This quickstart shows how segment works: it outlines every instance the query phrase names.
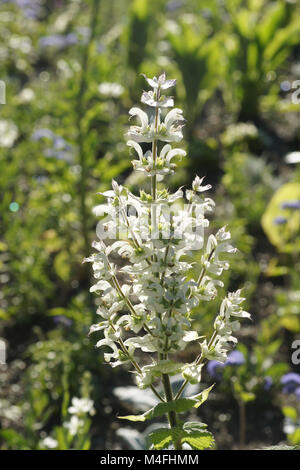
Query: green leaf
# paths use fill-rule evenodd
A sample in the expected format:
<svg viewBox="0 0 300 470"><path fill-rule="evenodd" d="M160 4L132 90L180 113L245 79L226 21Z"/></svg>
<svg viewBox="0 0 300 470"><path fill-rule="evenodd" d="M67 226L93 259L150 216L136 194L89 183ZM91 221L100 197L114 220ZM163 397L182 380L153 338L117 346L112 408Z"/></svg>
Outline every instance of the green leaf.
<svg viewBox="0 0 300 470"><path fill-rule="evenodd" d="M287 183L281 186L272 197L261 220L263 228L271 243L281 252L288 252L294 250L294 243L297 239L298 225L299 224L297 211L292 212L282 209L282 203L291 200L300 199L300 183ZM274 224L274 220L279 216L283 216L288 220L287 224L284 226ZM293 237L294 241L291 246L291 240Z"/></svg>
<svg viewBox="0 0 300 470"><path fill-rule="evenodd" d="M189 422L182 425L179 425L175 428L160 428L153 431L149 434L148 439L153 445L155 449L159 450L163 449L168 448L170 444L180 441L182 443L186 442L194 449L203 450L211 447L214 443L214 439L211 433L210 433L204 429L207 425L205 423Z"/></svg>
<svg viewBox="0 0 300 470"><path fill-rule="evenodd" d="M291 434L289 434L289 440L291 444L292 444L299 448L293 450L300 450L300 428L298 428Z"/></svg>
<svg viewBox="0 0 300 470"><path fill-rule="evenodd" d="M251 392L247 392L243 391L239 394L239 396L244 403L245 403L255 400L255 394Z"/></svg>
<svg viewBox="0 0 300 470"><path fill-rule="evenodd" d="M207 424L200 422L187 422L183 424L183 430L190 432L199 431L203 431L206 427L207 429Z"/></svg>
<svg viewBox="0 0 300 470"><path fill-rule="evenodd" d="M147 436L149 440L153 445L155 449L159 450L163 449L168 448L171 443L180 439L182 433L182 429L177 427L178 428L160 428L153 431Z"/></svg>
<svg viewBox="0 0 300 470"><path fill-rule="evenodd" d="M148 419L144 414L140 415L134 415L120 416L117 418L121 419L125 419L134 422L142 422Z"/></svg>
<svg viewBox="0 0 300 470"><path fill-rule="evenodd" d="M282 445L274 445L276 446L272 446L261 449L257 449L260 450L272 450L270 451L277 450L300 450L300 446L298 445L294 446Z"/></svg>
<svg viewBox="0 0 300 470"><path fill-rule="evenodd" d="M170 402L160 403L155 406L148 411L141 415L131 415L119 417L121 419L126 419L130 421L140 421L142 422L146 420L155 418L166 414L172 411L179 413L185 412L192 408L197 408L203 404L207 399L210 392L214 385L204 390L200 394L187 398L180 398L176 400Z"/></svg>
<svg viewBox="0 0 300 470"><path fill-rule="evenodd" d="M204 390L198 395L196 397L198 401L196 405L195 404L195 408L197 408L203 404L207 399L210 392L214 386L214 383L213 385Z"/></svg>
<svg viewBox="0 0 300 470"><path fill-rule="evenodd" d="M182 364L180 363L175 363L174 361L168 360L163 360L158 364L152 367L151 365L151 373L153 373L153 375L159 376L163 374L168 374L172 375L177 373L181 370Z"/></svg>
<svg viewBox="0 0 300 470"><path fill-rule="evenodd" d="M70 277L71 270L70 265L70 256L68 252L64 250L63 249L55 258L54 263L54 267L57 274L63 281L68 281Z"/></svg>
<svg viewBox="0 0 300 470"><path fill-rule="evenodd" d="M200 450L204 450L212 447L215 441L214 440L213 436L210 432L206 431L197 431L199 432L194 432L187 435L184 435L181 439L182 443L187 443L194 449Z"/></svg>
<svg viewBox="0 0 300 470"><path fill-rule="evenodd" d="M20 450L29 449L30 445L23 436L13 429L8 429L0 430L0 436L4 441L10 449L15 449Z"/></svg>
<svg viewBox="0 0 300 470"><path fill-rule="evenodd" d="M297 420L297 410L294 408L290 406L284 406L282 409L283 415L293 420Z"/></svg>

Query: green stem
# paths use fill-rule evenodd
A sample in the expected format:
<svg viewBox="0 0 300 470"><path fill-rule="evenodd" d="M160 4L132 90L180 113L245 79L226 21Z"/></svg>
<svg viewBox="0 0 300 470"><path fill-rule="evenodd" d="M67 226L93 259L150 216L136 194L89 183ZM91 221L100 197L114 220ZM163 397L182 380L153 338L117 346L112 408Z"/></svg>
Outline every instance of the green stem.
<svg viewBox="0 0 300 470"><path fill-rule="evenodd" d="M153 203L151 209L151 213L152 211L151 217L152 235L156 236L157 225L156 222L157 217L156 216L156 205L155 205L157 197L157 178L156 174L157 152L158 142L156 138L152 141L152 147L153 169L154 173L151 178L151 192ZM156 137L158 131L158 127L159 107L157 106L155 110L154 132ZM158 87L157 94L157 102L159 99L160 94L160 90ZM152 260L156 260L156 256L154 255Z"/></svg>
<svg viewBox="0 0 300 470"><path fill-rule="evenodd" d="M129 359L131 363L136 370L139 374L142 374L142 371L137 362L131 357L130 356L128 351L122 339L120 337L118 341L118 342L123 352ZM150 385L150 387L153 392L156 396L161 402L164 402L164 400L161 396L157 391L153 385ZM110 325L115 332L115 330L114 325L110 322Z"/></svg>
<svg viewBox="0 0 300 470"><path fill-rule="evenodd" d="M177 393L175 397L175 400L177 400L181 395L189 381L185 380ZM217 331L215 330L208 344L208 348L211 347L216 337L217 333ZM199 355L195 362L196 365L200 365L203 361L204 359L202 355Z"/></svg>
<svg viewBox="0 0 300 470"><path fill-rule="evenodd" d="M154 171L156 170L157 152L157 140L155 139L152 144L153 169ZM153 201L155 202L157 195L157 183L156 172L152 177L152 188L151 186ZM159 107L157 106L155 110L155 119L154 126L155 134L157 134L158 130L158 125ZM157 95L157 101L159 98L160 90L158 88Z"/></svg>
<svg viewBox="0 0 300 470"><path fill-rule="evenodd" d="M77 138L79 154L79 160L81 168L81 173L79 185L80 201L80 208L81 220L82 234L84 242L84 253L86 257L89 255L90 248L88 232L88 213L86 201L88 170L84 146L85 134L83 126L83 119L85 114L84 97L88 81L88 69L91 46L96 36L97 24L100 1L98 0L94 0L92 5L90 21L91 36L88 45L84 48L82 57L81 68L81 74L77 99L76 113L78 134Z"/></svg>
<svg viewBox="0 0 300 470"><path fill-rule="evenodd" d="M173 396L170 382L169 375L167 374L163 374L162 377L162 381L165 394L165 398L167 402L169 402L173 401ZM171 428L176 428L177 426L177 416L175 411L170 411L168 414L168 418L169 424ZM182 447L180 437L178 440L174 441L174 446L176 450L182 450Z"/></svg>

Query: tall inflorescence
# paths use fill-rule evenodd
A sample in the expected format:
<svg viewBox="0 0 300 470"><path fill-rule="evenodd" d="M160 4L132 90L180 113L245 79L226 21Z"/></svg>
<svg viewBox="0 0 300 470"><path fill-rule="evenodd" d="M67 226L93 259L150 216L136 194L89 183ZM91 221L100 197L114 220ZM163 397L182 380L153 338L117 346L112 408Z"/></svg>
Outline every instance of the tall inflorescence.
<svg viewBox="0 0 300 470"><path fill-rule="evenodd" d="M225 227L219 230L216 235L205 237L209 222L205 215L213 210L215 205L212 199L204 196L210 185L203 185L203 178L195 177L191 189L184 191L180 188L173 194L161 183L165 176L174 173L176 166L173 162L174 156L184 157L187 152L178 148L172 148L171 144L181 141L183 137L182 131L185 121L180 108L174 108L173 98L162 94L175 84L175 80L167 80L163 74L152 79L145 78L152 91L143 92L141 102L149 108L148 113L137 107L130 108L129 114L139 122L129 128L127 145L135 151L136 157L132 162L135 170L140 171L150 180L149 193L141 189L138 196L113 180L112 190L102 193L107 199L107 204L96 207L96 213L106 214L105 220L98 229L100 240L92 243L97 252L85 260L92 263L96 283L90 290L99 294L99 307L97 312L102 320L91 327L91 333L102 329L105 337L97 342L97 347L110 348L103 356L113 367L129 362L134 368L137 384L141 388L150 387L161 401L177 400L187 383L197 384L201 378L201 370L206 359L214 359L225 363L230 346L238 341L234 335L239 328L239 318L251 316L241 308L243 300L240 291L230 293L223 299L214 323L212 337L203 339L192 327L191 311L202 301L209 301L215 298L222 283L219 279L223 271L230 267L220 254L236 252L230 243L230 234ZM199 356L191 363L180 363L174 359L176 352L183 350L191 341L199 342ZM183 384L177 395L173 396L168 376L181 372L183 379ZM196 249L201 251L200 276L196 279L190 278ZM138 350L148 354L149 358L147 365L138 365L141 354ZM157 391L156 384L162 378L164 397ZM121 257L123 263L115 264L116 254ZM170 425L175 425L175 420L171 417ZM121 284L120 279L127 279ZM109 238L109 243L103 241Z"/></svg>

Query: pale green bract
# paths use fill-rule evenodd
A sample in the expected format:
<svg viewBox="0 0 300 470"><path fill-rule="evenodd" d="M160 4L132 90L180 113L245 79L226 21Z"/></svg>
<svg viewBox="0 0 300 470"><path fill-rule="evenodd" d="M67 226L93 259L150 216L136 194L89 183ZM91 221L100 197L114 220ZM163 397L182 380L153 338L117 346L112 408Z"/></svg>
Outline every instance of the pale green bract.
<svg viewBox="0 0 300 470"><path fill-rule="evenodd" d="M211 338L201 338L193 328L192 313L201 301L210 301L218 295L218 288L224 285L218 278L230 266L224 255L236 252L230 243L230 234L224 226L214 235L204 236L209 224L206 214L213 211L215 205L213 200L203 194L212 187L203 183L203 178L195 177L191 189L179 190L172 194L167 189L157 185L165 176L174 173L176 166L172 159L185 157L186 153L183 149L171 147L170 143L181 141L184 121L181 109L175 108L168 112L164 110L173 106L173 99L160 93L175 84L175 80L167 80L164 73L158 78L144 78L153 90L143 93L141 102L149 106L149 113L135 106L129 111L130 117L136 121L127 132L128 144L137 158L133 160L133 167L151 180L151 192L140 191L138 196L113 180L112 190L104 192L107 202L95 208L95 214L106 215L103 227L110 243L104 243L103 239L93 243L96 253L84 260L91 262L96 282L90 290L99 294L99 307L97 312L102 320L91 326L90 333L103 330L104 338L97 342L97 347L106 347L104 357L113 367L129 362L133 366L138 387L143 388L151 387L162 402L181 400L180 395L186 383L197 384L201 379L201 370L206 359L214 359L225 363L230 346L238 341L233 334L240 328L239 318L250 318L249 314L242 309L241 291L230 293L221 301L220 310L216 317ZM191 363L182 363L172 360L170 356L185 349L191 341L199 342L199 356ZM195 246L201 250L201 267L198 279L191 278L192 257ZM168 384L169 376L182 373L184 381L178 396L174 397ZM138 349L151 358L147 365L139 366L136 355ZM175 407L166 408L171 425L175 430L176 418L169 415L179 410ZM164 379L165 399L155 388L159 379ZM141 146L145 143L152 143L152 149L145 152ZM123 259L121 265L113 264L117 254ZM126 279L125 284L120 285L120 278ZM175 448L180 448L180 444L174 442Z"/></svg>

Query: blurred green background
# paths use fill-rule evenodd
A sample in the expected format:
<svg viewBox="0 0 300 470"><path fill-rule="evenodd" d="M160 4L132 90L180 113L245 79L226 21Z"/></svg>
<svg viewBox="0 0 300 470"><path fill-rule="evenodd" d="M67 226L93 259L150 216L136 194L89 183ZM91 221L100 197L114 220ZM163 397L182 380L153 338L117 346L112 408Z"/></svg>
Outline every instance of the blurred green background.
<svg viewBox="0 0 300 470"><path fill-rule="evenodd" d="M168 182L172 189L190 184L195 174L206 177L206 182L213 184L212 196L218 204L210 225L213 231L227 223L239 252L231 264L231 270L226 274L225 289L232 290L243 286L253 321L243 327L239 336L244 362L228 367L205 406L194 419L204 420L214 434L218 449L256 448L279 443L300 444L300 367L292 361L293 344L300 336L300 95L300 6L296 0L85 0L1 0L0 5L0 78L5 85L6 104L0 104L0 337L6 342L7 364L0 365L0 449L121 449L146 447L143 424L128 430L116 417L124 411L142 409L152 396L135 389L131 374L125 369L111 369L103 363L103 354L94 348L95 340L87 337L89 326L95 322L97 299L89 292L91 273L81 259L90 254L97 221L91 210L101 199L95 194L110 187L112 177L135 191L146 183L131 171L130 156L123 137L128 125L128 109L139 102L141 92L146 86L142 73L152 77L165 71L168 77L178 79L174 95L176 106L181 107L187 120L184 144L188 156ZM70 405L74 397L91 398L96 412L82 416L81 431L72 435ZM210 302L194 313L200 334L209 334L218 303ZM283 377L292 372L290 378L295 387L285 391ZM178 356L191 358L198 353L191 349ZM206 372L203 382L212 383L214 379Z"/></svg>

